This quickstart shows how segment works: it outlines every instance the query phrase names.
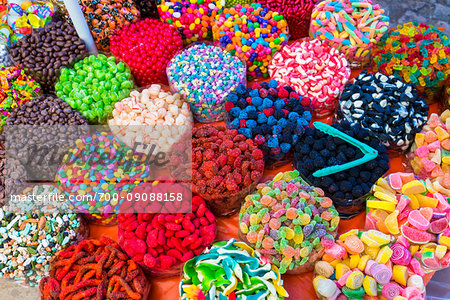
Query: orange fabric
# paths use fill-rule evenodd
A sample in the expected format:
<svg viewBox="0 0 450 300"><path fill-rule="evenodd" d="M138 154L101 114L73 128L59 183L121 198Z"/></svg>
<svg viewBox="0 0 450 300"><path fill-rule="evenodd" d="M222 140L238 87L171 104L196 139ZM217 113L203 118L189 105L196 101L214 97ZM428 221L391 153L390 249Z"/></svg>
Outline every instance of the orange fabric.
<svg viewBox="0 0 450 300"><path fill-rule="evenodd" d="M317 299L312 283L312 272L299 275L283 275L284 286L290 296L288 299L296 300L305 299ZM152 287L148 300L175 300L179 299L178 285L181 277L175 277L166 279L150 279ZM224 240L232 238L238 239L238 215L230 218L218 218L217 221L218 228L216 240ZM363 229L365 222L365 211L351 220L341 220L338 230L341 233L356 228ZM118 235L117 230L117 226L106 227L104 226L90 225L91 233L91 237L97 238L102 235L106 235L116 240ZM390 168L389 172L396 172L405 170L402 164L405 156L397 153L390 153ZM276 173L294 169L292 163L273 170L265 170L262 181L270 180ZM436 103L430 106L430 113L435 112L439 112L439 107ZM426 275L426 283L430 280L434 273L430 273ZM352 77L355 77L362 70L352 71ZM329 118L314 121L319 121L331 123L331 118Z"/></svg>

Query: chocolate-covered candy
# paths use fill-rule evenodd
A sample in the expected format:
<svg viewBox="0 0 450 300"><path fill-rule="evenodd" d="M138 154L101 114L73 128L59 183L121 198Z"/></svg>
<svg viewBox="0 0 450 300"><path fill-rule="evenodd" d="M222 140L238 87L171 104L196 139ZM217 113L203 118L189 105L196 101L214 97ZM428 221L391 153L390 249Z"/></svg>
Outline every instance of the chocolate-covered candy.
<svg viewBox="0 0 450 300"><path fill-rule="evenodd" d="M61 68L72 63L79 57L87 52L87 48L83 41L79 38L74 28L68 24L61 21L55 23L51 23L42 29L36 30L30 35L24 37L17 42L11 49L10 55L16 63L26 68L35 75L35 79L40 83L45 93L54 91L54 86L56 82L58 73Z"/></svg>
<svg viewBox="0 0 450 300"><path fill-rule="evenodd" d="M21 191L24 187L24 181L26 178L26 171L22 165L15 159L8 157L8 160L6 160L6 154L5 150L0 150L0 207L3 207L9 195L16 194Z"/></svg>

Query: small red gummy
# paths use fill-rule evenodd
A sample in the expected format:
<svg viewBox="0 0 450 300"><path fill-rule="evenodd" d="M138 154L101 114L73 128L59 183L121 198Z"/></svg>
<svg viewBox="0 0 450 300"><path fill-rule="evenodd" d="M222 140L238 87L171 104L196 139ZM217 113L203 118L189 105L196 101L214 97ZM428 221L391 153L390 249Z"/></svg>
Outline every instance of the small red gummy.
<svg viewBox="0 0 450 300"><path fill-rule="evenodd" d="M234 104L230 101L226 101L224 106L226 111L229 112L234 106Z"/></svg>

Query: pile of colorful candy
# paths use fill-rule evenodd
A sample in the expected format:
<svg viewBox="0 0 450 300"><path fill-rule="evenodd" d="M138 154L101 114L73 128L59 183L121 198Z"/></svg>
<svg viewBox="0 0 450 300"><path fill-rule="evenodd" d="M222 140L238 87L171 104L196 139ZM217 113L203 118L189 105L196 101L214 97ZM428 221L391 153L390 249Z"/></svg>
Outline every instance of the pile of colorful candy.
<svg viewBox="0 0 450 300"><path fill-rule="evenodd" d="M219 41L220 45L234 55L240 56L247 64L247 78L252 79L258 77L269 77L267 68L274 54L287 44L289 37L289 33L286 21L283 16L277 12L272 11L258 3L242 5L239 4L234 7L224 9L223 14L216 16L216 22L213 27L213 34L214 40Z"/></svg>
<svg viewBox="0 0 450 300"><path fill-rule="evenodd" d="M348 298L382 297L389 300L398 299L419 300L424 299L425 288L423 280L424 274L418 261L411 257L411 253L407 248L404 240L399 240L394 243L391 236L375 230L364 231L360 232L355 228L339 236L336 243L332 241L325 246L325 253L322 261L315 264L315 276L313 280L314 287L320 299L336 299L342 295Z"/></svg>
<svg viewBox="0 0 450 300"><path fill-rule="evenodd" d="M373 52L374 71L379 71L388 75L393 75L397 78L416 85L419 91L428 102L438 101L440 96L442 86L450 82L448 72L446 72L450 67L450 40L448 36L438 29L430 25L420 24L413 22L400 25L395 29L391 29L388 34L382 37L378 46Z"/></svg>
<svg viewBox="0 0 450 300"><path fill-rule="evenodd" d="M371 52L384 34L389 28L389 17L382 8L378 4L374 4L372 0L360 0L356 1L348 0L326 0L317 4L312 13L310 30L313 37L322 39L332 46L338 49L344 54L352 66L358 67L363 66L369 63L371 59Z"/></svg>
<svg viewBox="0 0 450 300"><path fill-rule="evenodd" d="M166 68L169 61L183 46L181 37L173 27L158 20L145 19L145 20L132 24L119 30L117 34L111 37L111 52L118 58L124 61L130 68L133 76L139 86L144 86L156 83L167 83Z"/></svg>
<svg viewBox="0 0 450 300"><path fill-rule="evenodd" d="M183 264L190 259L199 254L214 241L216 230L216 221L214 215L206 208L204 200L197 196L192 198L192 213L184 214L148 214L144 213L132 214L119 214L118 218L119 224L119 243L126 253L135 261L142 266L143 270L147 272L152 276L163 277L169 277L174 275L178 275Z"/></svg>
<svg viewBox="0 0 450 300"><path fill-rule="evenodd" d="M149 177L149 166L144 164L144 160L141 156L132 153L132 149L112 135L106 132L98 132L77 141L75 146L63 159L64 163L58 170L55 180L64 193L71 201L78 212L85 213L88 220L105 225L115 224L118 207L126 198L126 194L132 190L135 186Z"/></svg>
<svg viewBox="0 0 450 300"><path fill-rule="evenodd" d="M24 103L32 98L36 97L40 92L40 85L30 76L26 75L24 70L18 67L13 66L9 67L5 67L4 65L0 65L0 88L1 86L0 95L0 129L6 124L6 120L11 112L15 107Z"/></svg>
<svg viewBox="0 0 450 300"><path fill-rule="evenodd" d="M80 0L80 5L97 46L99 50L108 52L110 49L110 37L118 30L122 28L138 21L140 16L139 11L135 6L134 2L130 0L123 0L119 1L111 0Z"/></svg>
<svg viewBox="0 0 450 300"><path fill-rule="evenodd" d="M322 188L331 199L342 217L348 218L354 216L362 211L365 205L365 195L369 192L372 185L389 170L389 158L385 147L376 140L372 139L370 141L368 130L364 129L358 124L351 125L347 122L342 122L342 124L334 124L333 127L346 134L362 142L378 151L378 156L374 159L355 167L325 176L315 177L313 173L321 169L332 166L339 166L357 159L362 158L364 154L356 147L339 138L328 135L317 129L307 128L305 133L299 140L295 147L294 154L294 166L300 173L307 180L314 186Z"/></svg>
<svg viewBox="0 0 450 300"><path fill-rule="evenodd" d="M82 218L73 213L64 214L56 213L47 213L32 211L23 214L13 213L6 207L0 209L1 224L0 227L0 273L1 277L19 280L33 286L37 285L43 276L48 275L49 265L58 251L67 247L71 244L85 239L89 234L89 228ZM41 187L41 192L38 187L32 194L36 197L45 195L49 196L55 192L56 188L53 188L49 193L48 189Z"/></svg>
<svg viewBox="0 0 450 300"><path fill-rule="evenodd" d="M229 216L238 212L243 198L253 191L262 176L264 169L263 153L252 140L247 138L236 130L228 130L223 126L204 125L193 129L192 138L192 180L193 182L192 191L206 200L207 205L216 216Z"/></svg>
<svg viewBox="0 0 450 300"><path fill-rule="evenodd" d="M106 123L107 119L111 116L115 103L127 97L134 85L133 79L127 66L122 62L118 62L114 56L108 57L102 54L96 56L91 55L74 64L73 68L65 68L61 70L60 80L55 86L56 94L65 101L73 108L81 113L90 123L97 124L101 124Z"/></svg>
<svg viewBox="0 0 450 300"><path fill-rule="evenodd" d="M158 6L158 11L162 21L167 23L175 27L181 35L185 44L203 40L212 40L212 27L216 16L222 12L222 9L226 0L177 0L173 1L157 0Z"/></svg>
<svg viewBox="0 0 450 300"><path fill-rule="evenodd" d="M224 115L224 104L229 94L234 91L239 84L245 84L245 66L239 58L220 48L215 46L202 43L197 43L185 49L171 60L167 69L167 74L172 90L181 94L190 105L195 118L200 122L212 122L222 120Z"/></svg>
<svg viewBox="0 0 450 300"><path fill-rule="evenodd" d="M74 28L69 24L62 22L51 23L41 30L37 30L32 34L21 39L12 47L10 53L13 59L18 65L22 66L28 71L32 73L34 78L38 81L45 93L49 93L54 91L58 73L61 68L71 64L82 55L87 54L87 49L84 43L78 36Z"/></svg>
<svg viewBox="0 0 450 300"><path fill-rule="evenodd" d="M301 38L309 36L309 31L311 16L314 6L319 0L303 0L283 1L279 0L275 1L265 0L256 0L264 7L266 7L275 12L277 12L281 15L286 19L291 37L291 40L295 40Z"/></svg>
<svg viewBox="0 0 450 300"><path fill-rule="evenodd" d="M419 97L416 89L413 84L408 84L393 76L387 76L380 73L370 74L365 70L354 80L352 84L347 84L340 99L340 109L337 114L339 119L344 119L353 124L358 123L364 128L368 129L371 137L379 140L390 150L397 150L404 151L410 147L416 133L420 131L427 119L428 111L428 106L425 100Z"/></svg>
<svg viewBox="0 0 450 300"><path fill-rule="evenodd" d="M268 68L270 76L281 83L293 87L298 94L310 98L312 102L312 111L314 116L321 117L332 114L338 104L338 100L341 93L350 76L350 69L344 55L334 48L329 46L326 42L318 39L297 41L290 45L285 46L281 51L275 54Z"/></svg>
<svg viewBox="0 0 450 300"><path fill-rule="evenodd" d="M311 271L315 262L323 256L323 246L333 241L340 219L331 199L324 196L323 190L309 186L299 175L299 171L290 171L278 174L268 183L258 184L256 193L247 196L239 214L239 234L241 239L249 244L263 255L271 259L272 263L279 267L281 273L301 273Z"/></svg>
<svg viewBox="0 0 450 300"><path fill-rule="evenodd" d="M445 196L436 192L424 182L417 180L413 173L394 173L384 178L380 178L371 190L373 194L367 201L367 207L369 211L366 218L366 229L377 229L387 234L400 235L411 243L410 251L413 256L420 260L425 268L434 270L450 266L450 239L449 218L450 205Z"/></svg>
<svg viewBox="0 0 450 300"><path fill-rule="evenodd" d="M146 299L149 293L150 285L143 272L135 261L132 260L122 251L117 243L109 238L102 236L100 240L88 239L57 253L50 269L50 276L43 278L40 284L41 299L46 300L62 299L66 298L85 299L95 295L99 299Z"/></svg>
<svg viewBox="0 0 450 300"><path fill-rule="evenodd" d="M216 243L202 254L189 260L184 266L184 274L179 286L181 300L206 299L243 299L282 299L289 296L283 287L283 282L277 267L273 265L263 256L244 243L233 239ZM239 274L236 270L240 270ZM211 284L204 284L208 282Z"/></svg>
<svg viewBox="0 0 450 300"><path fill-rule="evenodd" d="M228 96L228 100L225 104L225 109L227 112L227 126L232 129L237 129L239 133L249 138L253 138L256 144L260 146L264 154L266 166L274 168L286 163L290 160L291 149L298 139L304 132L312 118L310 111L310 99L299 96L291 87L279 85L274 79L268 83L264 82L252 85L252 88L247 88L243 85L239 85L234 93Z"/></svg>
<svg viewBox="0 0 450 300"><path fill-rule="evenodd" d="M435 113L431 114L426 125L423 128L423 130L415 135L415 141L410 150L410 152L407 156L410 165L417 176L421 179L433 179L438 178L441 184L446 189L450 188L450 160L450 110L447 110L442 113L440 117ZM443 178L447 178L446 180L442 181Z"/></svg>

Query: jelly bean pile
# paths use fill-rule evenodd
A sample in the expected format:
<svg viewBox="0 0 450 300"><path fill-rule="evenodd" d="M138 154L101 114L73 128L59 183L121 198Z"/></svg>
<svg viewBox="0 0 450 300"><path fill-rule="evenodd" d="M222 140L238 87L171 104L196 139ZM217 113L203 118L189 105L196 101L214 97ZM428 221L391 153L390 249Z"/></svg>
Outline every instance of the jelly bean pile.
<svg viewBox="0 0 450 300"><path fill-rule="evenodd" d="M449 218L450 205L445 196L436 192L425 182L416 179L412 173L392 173L388 177L379 179L372 189L372 195L367 202L368 214L366 218L366 228L379 230L388 234L404 236L411 245L411 254L419 259L426 268L436 270L450 265L450 239ZM434 243L431 247L429 243Z"/></svg>
<svg viewBox="0 0 450 300"><path fill-rule="evenodd" d="M253 85L253 88L247 88L243 85L238 86L235 93L229 95L228 100L225 104L225 109L228 113L227 125L232 129L238 129L238 132L249 138L253 138L263 151L266 163L271 166L278 166L277 162L281 160L290 161L287 157L292 147L303 133L312 118L310 111L310 99L299 96L291 87L278 85L277 81L272 80L268 83L264 82L260 84Z"/></svg>
<svg viewBox="0 0 450 300"><path fill-rule="evenodd" d="M257 185L257 193L246 196L245 200L239 215L239 221L240 237L263 255L269 257L274 265L279 267L281 273L288 271L299 273L310 271L315 261L319 259L323 253L323 245L333 241L340 219L334 207L330 198L324 196L324 192L319 188L313 188L306 184L297 171L290 171L282 173L278 173L270 182Z"/></svg>
<svg viewBox="0 0 450 300"><path fill-rule="evenodd" d="M204 200L197 196L192 198L192 213L184 214L146 214L142 213L134 214L120 214L118 218L119 224L119 243L127 254L153 276L161 276L165 277L179 274L183 263L199 254L215 240L216 224L214 215L206 208Z"/></svg>
<svg viewBox="0 0 450 300"><path fill-rule="evenodd" d="M342 234L336 241L325 245L325 253L323 259L315 265L315 276L313 282L314 287L320 299L335 298L342 294L349 298L357 298L382 296L391 300L399 296L409 299L425 299L423 294L425 289L423 279L424 274L417 260L412 258L404 240L393 241L392 237L375 230L359 231L355 229Z"/></svg>

